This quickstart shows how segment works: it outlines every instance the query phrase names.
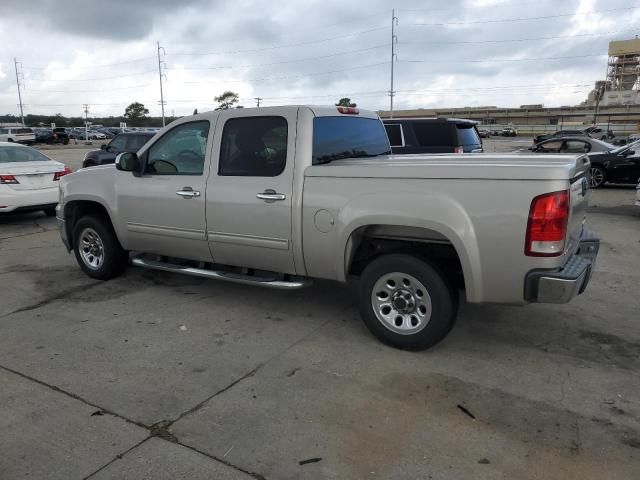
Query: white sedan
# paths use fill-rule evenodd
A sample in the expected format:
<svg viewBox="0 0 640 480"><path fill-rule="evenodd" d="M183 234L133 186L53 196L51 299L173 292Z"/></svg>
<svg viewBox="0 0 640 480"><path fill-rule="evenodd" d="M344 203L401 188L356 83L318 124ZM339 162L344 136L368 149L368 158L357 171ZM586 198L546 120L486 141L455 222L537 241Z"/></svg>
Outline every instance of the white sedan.
<svg viewBox="0 0 640 480"><path fill-rule="evenodd" d="M62 164L51 159L33 148L8 142L0 142L0 213L24 210L43 210L48 216L55 216L55 209L59 196L58 180L63 176L72 172L71 169Z"/></svg>

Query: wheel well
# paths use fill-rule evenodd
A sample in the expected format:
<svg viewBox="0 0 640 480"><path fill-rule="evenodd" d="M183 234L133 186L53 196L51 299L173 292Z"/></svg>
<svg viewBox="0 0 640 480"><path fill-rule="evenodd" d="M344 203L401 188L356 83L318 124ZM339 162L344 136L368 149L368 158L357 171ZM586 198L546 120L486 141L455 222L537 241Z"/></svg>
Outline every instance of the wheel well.
<svg viewBox="0 0 640 480"><path fill-rule="evenodd" d="M109 214L105 207L98 202L90 201L72 201L65 205L64 210L65 227L71 248L73 248L73 232L75 225L80 218L90 215L104 219L112 228L113 226Z"/></svg>
<svg viewBox="0 0 640 480"><path fill-rule="evenodd" d="M452 243L443 235L435 231L417 227L400 227L372 225L362 227L353 232L347 244L346 263L348 274L358 276L372 260L386 254L399 253L411 255L426 260L441 271L455 287L464 289L465 285L461 262L458 254Z"/></svg>

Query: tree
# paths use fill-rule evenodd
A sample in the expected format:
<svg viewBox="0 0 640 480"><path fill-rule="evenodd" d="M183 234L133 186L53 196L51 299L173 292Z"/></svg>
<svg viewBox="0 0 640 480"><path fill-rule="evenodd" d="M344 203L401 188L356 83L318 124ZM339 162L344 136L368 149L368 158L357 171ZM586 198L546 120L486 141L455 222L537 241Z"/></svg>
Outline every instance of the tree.
<svg viewBox="0 0 640 480"><path fill-rule="evenodd" d="M356 103L352 103L350 98L345 97L340 99L336 106L349 107L356 107L357 105Z"/></svg>
<svg viewBox="0 0 640 480"><path fill-rule="evenodd" d="M214 110L226 110L230 109L239 102L239 95L231 91L226 91L219 96L214 97L214 101L220 105Z"/></svg>
<svg viewBox="0 0 640 480"><path fill-rule="evenodd" d="M139 125L143 119L145 119L147 114L149 114L149 110L141 103L135 102L129 105L125 110L124 117L132 126Z"/></svg>

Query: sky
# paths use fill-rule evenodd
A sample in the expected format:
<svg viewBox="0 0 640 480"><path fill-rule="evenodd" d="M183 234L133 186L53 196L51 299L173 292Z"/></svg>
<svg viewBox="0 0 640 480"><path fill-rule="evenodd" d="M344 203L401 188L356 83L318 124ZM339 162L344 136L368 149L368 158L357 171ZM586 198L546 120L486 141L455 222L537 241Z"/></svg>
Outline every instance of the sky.
<svg viewBox="0 0 640 480"><path fill-rule="evenodd" d="M346 95L363 108L381 110L389 108L392 8L396 13L395 109L542 104L546 106L576 105L585 99L594 82L605 77L608 41L632 38L640 32L640 5L628 0L282 0L32 0L21 2L0 0L3 5L0 21L0 114L19 114L14 62L17 58L25 113L83 115L83 104L89 104L89 116L121 115L127 105L135 101L143 102L154 116L161 114L157 46L160 41L166 115L183 115L215 108L214 97L229 89L239 94L242 106L254 107L258 96L264 106L291 104L333 104Z"/></svg>

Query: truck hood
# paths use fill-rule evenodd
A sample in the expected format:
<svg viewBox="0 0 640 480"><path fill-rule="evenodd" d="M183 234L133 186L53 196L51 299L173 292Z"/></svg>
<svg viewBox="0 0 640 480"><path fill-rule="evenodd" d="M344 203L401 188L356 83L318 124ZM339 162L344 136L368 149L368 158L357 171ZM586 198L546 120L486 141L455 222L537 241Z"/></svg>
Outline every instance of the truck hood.
<svg viewBox="0 0 640 480"><path fill-rule="evenodd" d="M388 155L370 158L359 158L339 160L326 164L309 167L305 171L305 176L312 177L400 178L485 179L526 180L567 180L580 176L588 170L590 164L587 155L531 155L533 154L442 154L420 155Z"/></svg>

